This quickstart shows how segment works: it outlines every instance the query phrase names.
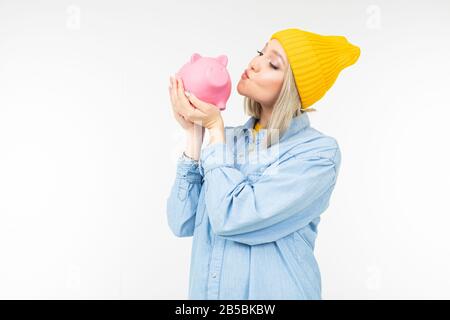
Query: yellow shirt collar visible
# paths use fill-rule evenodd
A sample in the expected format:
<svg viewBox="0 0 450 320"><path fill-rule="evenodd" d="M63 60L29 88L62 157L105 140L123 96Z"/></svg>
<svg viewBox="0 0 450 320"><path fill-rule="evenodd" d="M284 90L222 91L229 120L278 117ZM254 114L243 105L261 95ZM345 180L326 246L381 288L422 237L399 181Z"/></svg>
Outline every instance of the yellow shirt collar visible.
<svg viewBox="0 0 450 320"><path fill-rule="evenodd" d="M257 132L262 128L258 120L255 124L254 128L255 132Z"/></svg>
<svg viewBox="0 0 450 320"><path fill-rule="evenodd" d="M257 135L261 128L263 128L260 124L259 120L256 120L253 130L252 130L254 138Z"/></svg>

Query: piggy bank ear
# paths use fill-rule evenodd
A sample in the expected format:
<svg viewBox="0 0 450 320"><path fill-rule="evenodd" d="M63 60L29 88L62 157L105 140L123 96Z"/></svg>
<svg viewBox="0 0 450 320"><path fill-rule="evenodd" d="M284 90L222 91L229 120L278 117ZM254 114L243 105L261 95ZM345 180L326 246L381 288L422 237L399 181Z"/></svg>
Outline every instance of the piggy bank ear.
<svg viewBox="0 0 450 320"><path fill-rule="evenodd" d="M191 57L190 62L192 63L196 61L202 57L200 54L196 53L194 53Z"/></svg>
<svg viewBox="0 0 450 320"><path fill-rule="evenodd" d="M225 67L227 66L228 59L226 55L221 55L217 57L216 56L216 60L220 62L219 63Z"/></svg>

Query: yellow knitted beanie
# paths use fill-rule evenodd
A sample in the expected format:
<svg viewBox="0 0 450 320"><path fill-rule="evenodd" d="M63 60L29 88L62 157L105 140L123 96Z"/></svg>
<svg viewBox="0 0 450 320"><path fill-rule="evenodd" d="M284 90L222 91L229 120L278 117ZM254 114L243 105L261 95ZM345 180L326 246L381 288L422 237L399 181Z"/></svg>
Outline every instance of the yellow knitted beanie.
<svg viewBox="0 0 450 320"><path fill-rule="evenodd" d="M323 97L326 92L334 83L341 70L353 64L358 60L360 53L360 48L348 42L344 36L331 36L321 35L293 28L282 30L273 34L270 39L277 39L280 43L285 51L293 73L302 105L302 109L306 109Z"/></svg>

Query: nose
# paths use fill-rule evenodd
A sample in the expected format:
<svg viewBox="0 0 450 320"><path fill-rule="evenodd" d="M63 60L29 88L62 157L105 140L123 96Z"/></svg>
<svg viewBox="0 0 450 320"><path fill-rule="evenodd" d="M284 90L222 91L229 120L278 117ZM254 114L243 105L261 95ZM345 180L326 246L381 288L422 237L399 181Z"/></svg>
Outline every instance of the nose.
<svg viewBox="0 0 450 320"><path fill-rule="evenodd" d="M258 72L260 69L260 63L258 58L256 58L252 60L249 66L250 70L252 70L254 72Z"/></svg>
<svg viewBox="0 0 450 320"><path fill-rule="evenodd" d="M263 56L256 56L251 62L249 66L254 72L259 72L261 69L264 62L265 64L265 59L267 59Z"/></svg>

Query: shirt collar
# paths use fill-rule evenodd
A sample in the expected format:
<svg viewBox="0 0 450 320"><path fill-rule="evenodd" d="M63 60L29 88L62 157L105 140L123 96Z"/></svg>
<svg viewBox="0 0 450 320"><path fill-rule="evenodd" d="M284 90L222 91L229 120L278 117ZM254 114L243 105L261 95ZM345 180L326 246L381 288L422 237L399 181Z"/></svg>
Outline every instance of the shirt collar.
<svg viewBox="0 0 450 320"><path fill-rule="evenodd" d="M310 126L310 121L307 112L304 112L292 118L290 123L288 127L280 139L280 141L284 140L294 135L301 130L309 126ZM245 134L245 130L249 130L253 129L255 124L258 119L253 116L251 116L242 127ZM262 128L260 132L263 133L264 129Z"/></svg>

